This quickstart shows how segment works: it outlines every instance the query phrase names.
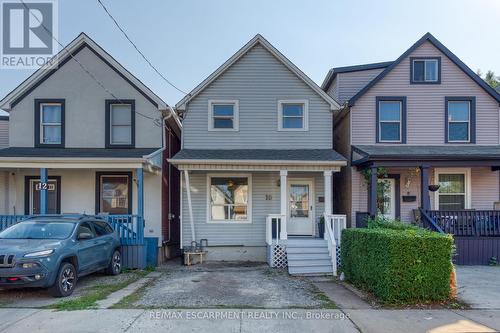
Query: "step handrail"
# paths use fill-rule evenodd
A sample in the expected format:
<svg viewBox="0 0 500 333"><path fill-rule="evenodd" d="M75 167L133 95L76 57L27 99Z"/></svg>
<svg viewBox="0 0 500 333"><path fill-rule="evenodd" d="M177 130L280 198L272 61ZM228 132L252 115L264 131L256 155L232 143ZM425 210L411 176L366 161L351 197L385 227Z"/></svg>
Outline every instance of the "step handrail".
<svg viewBox="0 0 500 333"><path fill-rule="evenodd" d="M325 229L324 238L327 242L328 247L328 251L332 262L333 274L335 276L337 276L337 269L338 271L337 262L337 258L339 254L336 247L341 245L341 234L342 230L346 228L346 215L332 214L328 214L324 213L324 217Z"/></svg>

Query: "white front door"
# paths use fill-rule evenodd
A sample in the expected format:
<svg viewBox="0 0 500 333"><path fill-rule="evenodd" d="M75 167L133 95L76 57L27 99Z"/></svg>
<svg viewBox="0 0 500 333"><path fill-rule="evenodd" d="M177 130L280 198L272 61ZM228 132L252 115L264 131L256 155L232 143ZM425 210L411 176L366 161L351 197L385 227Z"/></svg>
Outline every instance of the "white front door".
<svg viewBox="0 0 500 333"><path fill-rule="evenodd" d="M288 221L287 226L288 234L293 235L313 235L314 201L313 184L313 180L296 180L290 179L288 189Z"/></svg>
<svg viewBox="0 0 500 333"><path fill-rule="evenodd" d="M383 216L388 219L396 219L396 191L395 187L396 181L394 178L386 178L384 179L379 179L378 182L384 185L378 192L377 205L378 214Z"/></svg>

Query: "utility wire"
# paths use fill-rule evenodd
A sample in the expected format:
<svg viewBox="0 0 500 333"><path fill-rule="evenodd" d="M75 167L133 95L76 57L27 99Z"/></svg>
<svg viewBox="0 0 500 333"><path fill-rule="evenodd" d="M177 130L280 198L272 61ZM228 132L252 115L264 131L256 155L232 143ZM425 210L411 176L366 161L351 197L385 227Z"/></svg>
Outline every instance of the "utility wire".
<svg viewBox="0 0 500 333"><path fill-rule="evenodd" d="M58 41L53 35L49 29L42 23L38 17L31 12L26 4L23 0L20 1L28 12L32 15L55 42L61 47L61 50L64 50L81 68L83 70L104 90L111 96L116 100L117 100L122 104L126 104L109 90L105 86L102 82L98 80L96 76L91 72L72 54L65 48L63 44ZM162 127L161 123L161 119L156 118L143 114L139 112L135 111L135 113L145 118L152 120L155 125Z"/></svg>
<svg viewBox="0 0 500 333"><path fill-rule="evenodd" d="M100 5L117 27L123 34L127 40L128 40L135 49L147 63L165 82L177 90L185 95L188 95L188 93L179 88L175 85L162 74L150 61L132 40L109 11L106 6L105 6L101 0L97 0L97 1Z"/></svg>

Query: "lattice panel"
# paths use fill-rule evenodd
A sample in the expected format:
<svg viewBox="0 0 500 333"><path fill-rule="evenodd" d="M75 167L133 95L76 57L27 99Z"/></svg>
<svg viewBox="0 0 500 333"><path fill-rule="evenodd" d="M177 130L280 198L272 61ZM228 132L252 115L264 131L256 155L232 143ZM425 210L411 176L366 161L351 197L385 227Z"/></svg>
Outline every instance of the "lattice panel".
<svg viewBox="0 0 500 333"><path fill-rule="evenodd" d="M282 245L273 245L272 252L272 265L270 266L277 268L286 268L287 266L287 261L286 246Z"/></svg>
<svg viewBox="0 0 500 333"><path fill-rule="evenodd" d="M336 248L336 255L337 253L336 257L337 267L340 267L341 263L340 248L341 247L337 245Z"/></svg>

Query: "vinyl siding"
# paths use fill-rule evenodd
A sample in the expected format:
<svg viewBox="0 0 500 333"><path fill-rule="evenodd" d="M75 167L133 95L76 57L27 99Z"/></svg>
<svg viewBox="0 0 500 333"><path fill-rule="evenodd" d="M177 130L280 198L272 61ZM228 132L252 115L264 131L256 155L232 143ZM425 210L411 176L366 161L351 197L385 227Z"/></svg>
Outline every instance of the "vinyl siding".
<svg viewBox="0 0 500 333"><path fill-rule="evenodd" d="M280 214L280 187L276 184L280 177L278 172L252 172L251 194L252 200L252 223L207 223L207 172L190 172L190 181L194 223L196 240L207 238L209 246L265 246L266 218L268 214ZM323 214L324 204L318 202L318 196L324 196L323 177L322 173L289 172L288 178L314 178L315 196L315 222ZM182 240L184 246L191 244L191 230L185 183L183 180L182 185ZM267 195L271 195L272 200L265 200ZM239 173L230 172L233 176Z"/></svg>
<svg viewBox="0 0 500 333"><path fill-rule="evenodd" d="M340 102L339 95L339 84L338 75L333 81L327 91L326 91L328 95L335 99L335 100L341 104Z"/></svg>
<svg viewBox="0 0 500 333"><path fill-rule="evenodd" d="M443 54L427 41L413 52L359 99L351 109L352 117L352 144L375 144L376 126L376 106L375 102L376 96L407 96L407 143L417 145L434 144L444 144L445 108L445 96L476 96L476 144L493 145L499 144L499 108L498 103ZM418 84L410 85L410 57L420 56L441 56L441 84Z"/></svg>
<svg viewBox="0 0 500 333"><path fill-rule="evenodd" d="M352 191L351 186L351 168L349 165L340 169L340 173L334 173L333 176L334 189L333 194L334 201L333 206L333 212L335 213L347 215L347 221L351 221L351 195ZM350 156L350 116L348 112L342 119L339 119L334 128L334 149L341 154L346 157Z"/></svg>
<svg viewBox="0 0 500 333"><path fill-rule="evenodd" d="M337 74L336 80L338 85L337 92L338 97L337 101L341 104L347 101L351 98L379 74L385 69L373 69L371 70L367 70L351 72Z"/></svg>
<svg viewBox="0 0 500 333"><path fill-rule="evenodd" d="M190 149L224 149L255 148L267 149L278 148L296 149L305 148L332 148L332 117L329 106L326 101L288 69L270 53L260 45L256 45L197 96L188 104L183 126L183 148ZM309 103L309 131L278 131L278 100L286 99L307 99ZM208 131L208 100L217 100L226 99L239 101L239 131Z"/></svg>
<svg viewBox="0 0 500 333"><path fill-rule="evenodd" d="M43 82L10 111L10 146L21 147L34 147L34 100L50 98L65 99L65 148L105 148L105 100L114 98L85 73L74 60L70 60ZM136 147L149 148L162 147L162 128L154 124L152 120L137 114L140 113L148 117L159 118L160 114L155 106L104 62L97 57L90 49L84 48L75 57L80 62L102 82L105 87L119 99L134 99L136 112L135 120L136 132Z"/></svg>
<svg viewBox="0 0 500 333"><path fill-rule="evenodd" d="M8 147L9 143L9 121L7 120L0 120L0 149Z"/></svg>

